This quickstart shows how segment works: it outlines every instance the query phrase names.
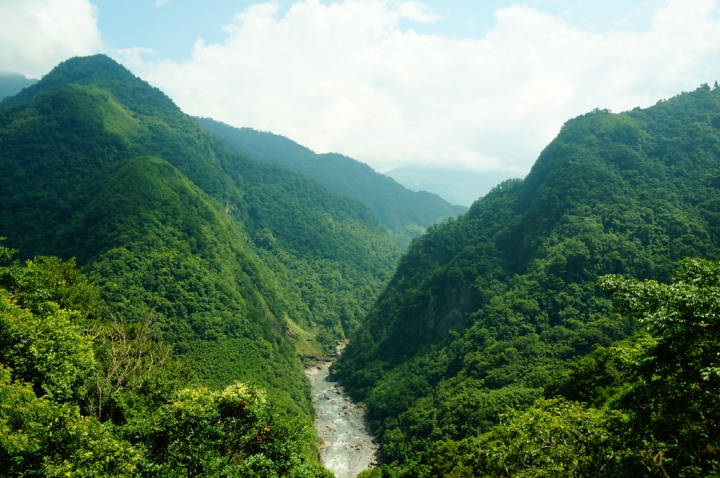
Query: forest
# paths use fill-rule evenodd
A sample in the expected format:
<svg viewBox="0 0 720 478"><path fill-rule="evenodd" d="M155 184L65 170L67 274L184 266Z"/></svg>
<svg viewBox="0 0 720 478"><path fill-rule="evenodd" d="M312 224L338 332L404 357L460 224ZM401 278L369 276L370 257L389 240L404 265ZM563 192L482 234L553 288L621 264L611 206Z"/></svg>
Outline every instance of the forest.
<svg viewBox="0 0 720 478"><path fill-rule="evenodd" d="M12 271L55 260L79 271L93 290L93 303L59 303L52 294L42 300L61 315L82 344L85 363L74 365L77 381L65 386L76 394L55 401L36 376L24 375L11 359L0 360L7 369L8 393L29 398L28 391L11 387L33 384L39 407L60 407L129 450L128 463L100 470L95 474L179 476L226 474L233 476L326 476L319 464L312 424L314 411L302 366L306 358L323 356L357 326L391 275L401 253L375 215L361 203L330 192L311 179L281 166L258 162L228 149L164 95L104 55L67 60L32 86L0 103L0 191L0 228ZM207 441L221 447L180 463L177 457L185 453L164 450L168 463L141 464L143 457L158 454L138 437L151 431L164 412L186 416L185 406L197 412L197 426L207 427ZM73 456L91 452L81 443L74 451L60 452L55 463L49 449L17 464L17 473L85 476L90 470ZM128 367L112 357L126 346L129 354L149 354L129 370L135 373L154 364L171 378L115 377L117 367ZM258 433L268 427L277 431L278 462L268 451L241 452L239 447L249 441L266 442ZM10 315L45 317L44 310L27 308L7 286ZM103 390L101 398L85 396L96 374L105 375L118 398ZM215 430L214 416L222 416L225 401L248 409L248 417L229 410L227 430ZM130 416L147 421L132 438L116 427L136 427ZM7 350L26 340L8 328ZM10 415L0 420L14 431L28 431ZM39 364L47 374L62 376L65 370ZM74 321L74 314L92 314L92 322ZM12 462L19 456L9 448L4 458ZM175 438L183 436L182 427L195 425L178 423ZM123 393L126 382L132 382L131 393ZM43 299L46 292L26 292ZM19 434L19 441L36 440ZM10 408L20 412L22 401Z"/></svg>
<svg viewBox="0 0 720 478"><path fill-rule="evenodd" d="M336 153L317 154L285 137L248 128L235 128L208 118L197 118L198 122L208 131L215 134L231 149L245 153L256 159L283 165L312 178L332 192L358 200L376 214L381 224L388 228L391 238L401 249L406 250L411 240L425 232L426 228L448 217L453 217L465 212L468 208L450 204L435 194L424 191L415 192L405 188L388 176L376 172L367 165L348 157Z"/></svg>
<svg viewBox="0 0 720 478"><path fill-rule="evenodd" d="M720 191L717 180L720 164L720 90L705 86L647 108L616 114L600 109L569 121L541 154L526 179L502 182L461 217L433 227L413 243L394 276L334 367L336 375L366 407L381 442L386 464L368 476L710 476L718 471L716 335L717 260L720 253Z"/></svg>
<svg viewBox="0 0 720 478"><path fill-rule="evenodd" d="M361 474L365 477L535 477L715 476L720 472L720 159L720 89L704 86L649 107L617 114L598 109L568 121L541 154L527 177L502 182L465 212L435 196L413 193L354 160L338 155L318 155L286 138L187 116L166 96L105 55L68 59L35 83L0 103L0 468L10 476L128 476L330 477L320 461L313 406L302 366L334 351L338 342L350 340L331 373L364 408L381 447L380 465Z"/></svg>
<svg viewBox="0 0 720 478"><path fill-rule="evenodd" d="M40 257L25 262L9 261L16 251L0 246L0 259L7 264L0 268L0 404L0 465L5 476L295 476L299 477L332 476L322 469L310 450L312 434L304 420L287 415L267 393L253 384L237 382L220 390L197 385L190 365L177 359L170 348L163 343L150 317L130 323L118 315L104 317L100 290L75 267L74 261L63 261L55 257Z"/></svg>

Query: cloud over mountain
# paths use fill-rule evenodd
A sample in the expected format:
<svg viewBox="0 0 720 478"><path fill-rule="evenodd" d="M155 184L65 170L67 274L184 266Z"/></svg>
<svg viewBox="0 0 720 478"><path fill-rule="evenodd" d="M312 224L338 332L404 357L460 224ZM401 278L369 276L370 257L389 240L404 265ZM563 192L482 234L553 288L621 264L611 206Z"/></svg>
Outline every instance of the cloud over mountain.
<svg viewBox="0 0 720 478"><path fill-rule="evenodd" d="M101 50L103 45L100 32L97 26L97 8L88 0L0 0L0 71L11 71L21 73L30 77L37 77L46 73L59 62L71 57L91 54Z"/></svg>
<svg viewBox="0 0 720 478"><path fill-rule="evenodd" d="M496 10L497 26L480 39L453 39L435 35L422 35L400 26L401 20L433 21L435 14L420 3L377 0L349 0L327 4L316 0L296 1L283 15L277 3L256 4L237 15L232 23L224 27L228 37L221 43L197 42L188 62L145 61L139 56L127 56L125 62L144 77L164 89L188 112L216 118L231 124L276 132L290 137L318 151L340 151L383 169L412 162L479 169L528 168L541 149L558 131L564 120L597 107L619 110L648 105L675 93L715 79L720 51L720 25L716 18L717 6L714 0L672 0L655 13L651 28L644 32L609 32L601 35L573 27L559 18L519 4Z"/></svg>

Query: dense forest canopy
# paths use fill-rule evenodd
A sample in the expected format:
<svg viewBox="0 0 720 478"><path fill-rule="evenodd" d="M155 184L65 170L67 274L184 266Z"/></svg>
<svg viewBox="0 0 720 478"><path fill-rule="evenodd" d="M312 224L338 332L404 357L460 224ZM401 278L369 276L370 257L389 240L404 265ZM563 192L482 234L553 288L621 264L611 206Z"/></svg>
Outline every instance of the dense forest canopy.
<svg viewBox="0 0 720 478"><path fill-rule="evenodd" d="M395 243L403 249L407 249L411 239L422 234L427 227L449 217L454 217L466 211L467 207L452 205L435 194L424 191L411 191L387 176L376 172L367 165L348 157L336 153L317 154L287 138L267 132L262 132L247 128L235 128L209 118L197 118L198 122L207 130L215 134L230 148L258 159L282 165L311 177L331 191L360 201L373 211L383 225L388 228Z"/></svg>
<svg viewBox="0 0 720 478"><path fill-rule="evenodd" d="M396 263L400 253L385 237L383 229L371 212L357 202L334 195L307 178L278 166L258 163L229 151L176 107L165 95L145 83L105 56L68 60L18 96L4 99L0 122L3 159L2 187L8 199L0 210L0 221L10 244L27 258L40 253L74 257L90 272L111 254L125 253L135 241L178 241L171 247L208 260L232 243L236 249L223 251L237 259L244 254L240 268L265 281L268 295L276 288L277 301L264 297L267 306L287 308L271 311L281 321L284 314L311 333L325 331L337 339L356 326Z"/></svg>
<svg viewBox="0 0 720 478"><path fill-rule="evenodd" d="M312 434L301 416L291 417L278 408L278 403L252 384L237 382L218 391L193 384L193 370L173 357L170 349L158 340L151 320L128 323L117 316L106 317L100 290L83 276L72 261L65 262L53 257L39 257L27 262L8 262L15 251L0 245L0 314L0 466L5 476L57 476L116 477L147 476L324 477L331 476L318 464L311 449Z"/></svg>
<svg viewBox="0 0 720 478"><path fill-rule="evenodd" d="M314 413L301 358L323 356L349 336L348 348L332 368L347 390L363 402L382 447L383 465L363 474L372 477L565 476L569 477L708 476L720 473L719 344L720 214L720 90L705 86L650 107L617 114L599 109L567 122L524 180L505 180L458 218L460 210L432 196L413 194L351 159L336 155L317 155L285 138L187 116L167 97L104 55L66 60L38 82L0 102L0 432L0 468L13 476L151 476L324 477L311 426ZM427 233L413 239L405 256L398 246L427 227Z"/></svg>
<svg viewBox="0 0 720 478"><path fill-rule="evenodd" d="M0 232L21 261L41 256L57 256L79 266L95 292L92 309L99 323L119 324L107 334L122 341L142 331L171 360L184 365L183 383L169 387L152 383L115 406L102 405L79 389L77 396L61 395L72 403L74 418L115 440L126 440L138 453L124 469L144 470L141 456L157 455L151 440L165 440L163 433L182 435L182 422L158 435L151 431L170 425L163 413L197 412L199 423L211 424L214 416L222 417L225 400L257 405L258 422L296 420L299 428L278 428L287 453L282 460L301 460L272 468L281 474L310 462L306 476L322 475L307 429L314 413L300 357L323 355L358 325L393 271L401 254L373 213L357 201L334 194L308 178L281 166L258 162L227 149L162 94L107 57L100 55L65 61L37 83L0 102ZM92 370L93 358L105 360L109 345L94 335L94 327L67 319L86 362L73 365L79 383L90 383L80 370ZM27 394L21 382L35 386L38 407L55 407L39 377L20 375L22 369L3 359L9 393ZM220 454L198 458L194 464L174 462L170 451L154 469L193 470L192 466L215 467L232 462L242 477L232 451L215 450ZM129 426L128 414L146 420L134 437L150 433L142 444L113 431L109 424ZM227 432L210 426L207 439L224 448L232 439L238 417L230 414ZM101 407L95 423L87 412ZM44 312L11 310L17 316ZM192 391L194 386L210 386L205 392ZM275 466L258 460L259 469ZM71 303L70 310L85 310Z"/></svg>
<svg viewBox="0 0 720 478"><path fill-rule="evenodd" d="M504 440L502 433L526 433L519 429L536 412L521 412L534 404L552 417L579 423L594 412L557 402L537 402L563 392L557 378L590 354L600 360L602 348L627 340L638 343L643 324L613 309L613 300L596 286L597 277L608 274L667 282L678 272L678 260L685 257L720 258L720 90L703 87L648 108L615 114L600 109L567 122L556 139L542 152L527 179L503 182L458 219L430 228L427 234L413 242L390 283L334 368L343 383L364 403L382 441L387 466L381 471L389 476L437 476L440 469L474 477L482 468L477 455L479 434L496 433L492 440ZM662 472L656 455L661 451L669 468L708 470L717 465L689 461L669 445L666 437L650 436L647 447L633 446L644 465L631 473L614 467L615 476ZM607 368L588 391L568 393L568 398L599 407L618 390L606 355ZM544 465L534 460L535 472L521 470L487 472L492 476L532 476ZM508 406L519 411L502 422ZM717 447L716 436L699 443ZM564 476L600 476L567 471Z"/></svg>

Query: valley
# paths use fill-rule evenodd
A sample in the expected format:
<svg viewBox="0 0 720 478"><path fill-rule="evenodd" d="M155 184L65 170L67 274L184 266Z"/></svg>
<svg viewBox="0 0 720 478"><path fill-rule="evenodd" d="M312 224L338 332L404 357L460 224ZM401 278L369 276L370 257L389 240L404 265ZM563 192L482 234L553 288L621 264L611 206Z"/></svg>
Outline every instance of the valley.
<svg viewBox="0 0 720 478"><path fill-rule="evenodd" d="M374 442L374 437L369 433L363 410L347 396L337 382L332 382L329 373L329 368L332 362L320 362L314 366L307 368L305 372L309 381L316 411L315 426L323 443L320 445L321 459L325 467L334 473L337 478L354 478L361 472L377 464L377 446Z"/></svg>
<svg viewBox="0 0 720 478"><path fill-rule="evenodd" d="M720 89L705 85L647 108L618 113L597 109L567 121L524 179L504 180L466 210L429 193L413 192L356 160L337 154L320 155L284 137L186 115L170 98L105 55L71 58L0 104L0 430L0 468L12 476L174 476L408 478L499 476L709 476L720 471L720 305Z"/></svg>

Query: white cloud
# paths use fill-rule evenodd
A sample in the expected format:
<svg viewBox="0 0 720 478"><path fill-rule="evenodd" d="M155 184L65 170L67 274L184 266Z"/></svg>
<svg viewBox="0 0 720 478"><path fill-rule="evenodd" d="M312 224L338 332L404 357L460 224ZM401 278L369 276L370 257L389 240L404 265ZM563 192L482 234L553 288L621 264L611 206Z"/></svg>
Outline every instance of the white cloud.
<svg viewBox="0 0 720 478"><path fill-rule="evenodd" d="M58 63L72 56L93 54L102 48L101 36L97 26L97 9L89 0L0 0L0 70L19 72L30 77L38 77L46 73Z"/></svg>
<svg viewBox="0 0 720 478"><path fill-rule="evenodd" d="M132 47L134 48L119 49L115 51L116 56L118 56L121 61L125 63L133 65L142 64L144 60L144 55L149 55L153 56L157 54L153 49L142 47Z"/></svg>
<svg viewBox="0 0 720 478"><path fill-rule="evenodd" d="M445 17L441 15L433 13L433 9L426 5L419 2L411 1L407 1L399 4L398 7L398 12L401 16L413 21L423 23L432 23Z"/></svg>
<svg viewBox="0 0 720 478"><path fill-rule="evenodd" d="M155 0L155 6L161 6L170 2L172 0Z"/></svg>
<svg viewBox="0 0 720 478"><path fill-rule="evenodd" d="M381 170L409 163L485 170L512 169L526 170L567 119L597 107L618 111L643 106L720 77L720 24L716 18L717 6L714 0L671 0L655 14L651 29L645 32L612 32L600 35L572 27L560 19L519 4L496 11L497 26L481 39L453 39L398 29L401 18L430 19L433 14L419 3L384 0L348 0L326 4L316 0L296 1L283 16L276 2L252 5L225 28L228 38L217 45L198 40L188 62L144 61L138 56L125 64L167 92L188 113L212 117L237 126L247 126L283 134L319 152L337 151L364 161Z"/></svg>

